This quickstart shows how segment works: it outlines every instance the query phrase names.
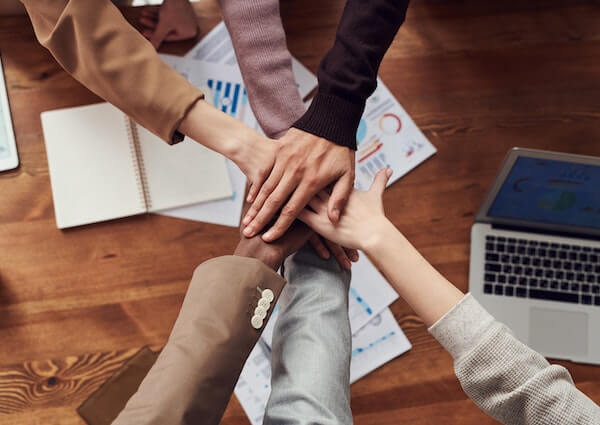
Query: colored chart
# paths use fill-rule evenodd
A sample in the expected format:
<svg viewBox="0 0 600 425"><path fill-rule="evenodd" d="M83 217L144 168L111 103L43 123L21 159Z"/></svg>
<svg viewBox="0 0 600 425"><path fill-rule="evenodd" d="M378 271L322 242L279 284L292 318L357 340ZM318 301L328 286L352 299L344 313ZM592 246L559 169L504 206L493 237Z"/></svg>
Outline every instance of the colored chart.
<svg viewBox="0 0 600 425"><path fill-rule="evenodd" d="M369 350L397 334L394 330L378 338L371 343L365 346L354 348L351 353L352 357L354 357Z"/></svg>
<svg viewBox="0 0 600 425"><path fill-rule="evenodd" d="M350 294L354 299L364 310L367 314L371 315L373 312L372 310L365 300L361 297L356 289L352 287L350 287Z"/></svg>
<svg viewBox="0 0 600 425"><path fill-rule="evenodd" d="M246 91L244 87L239 83L226 82L218 80L208 79L207 82L207 86L213 94L213 98L212 102L215 107L228 114L242 121L243 122L249 108L250 108Z"/></svg>
<svg viewBox="0 0 600 425"><path fill-rule="evenodd" d="M406 112L385 86L382 81L378 78L378 86L372 96L368 98L363 115L359 123L356 135L357 144L356 161L356 174L355 187L360 190L367 190L376 174L383 168L391 168L393 173L388 185L395 181L434 153L435 149L424 136Z"/></svg>

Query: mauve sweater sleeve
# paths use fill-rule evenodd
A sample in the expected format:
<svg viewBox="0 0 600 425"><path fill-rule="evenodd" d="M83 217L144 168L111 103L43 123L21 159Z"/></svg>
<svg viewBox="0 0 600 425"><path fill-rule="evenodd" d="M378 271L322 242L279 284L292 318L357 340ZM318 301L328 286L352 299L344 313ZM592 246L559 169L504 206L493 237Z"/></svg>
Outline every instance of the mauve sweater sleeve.
<svg viewBox="0 0 600 425"><path fill-rule="evenodd" d="M408 0L348 0L338 27L335 42L320 64L318 71L319 89L308 110L293 126L348 148L356 149L356 132L367 99L376 88L378 68L384 55L404 20L408 6Z"/></svg>
<svg viewBox="0 0 600 425"><path fill-rule="evenodd" d="M287 48L285 34L280 17L279 0L219 0L224 20L230 34L252 109L261 127L267 136L277 138L287 131L296 120L306 111L297 88L292 69L291 55Z"/></svg>

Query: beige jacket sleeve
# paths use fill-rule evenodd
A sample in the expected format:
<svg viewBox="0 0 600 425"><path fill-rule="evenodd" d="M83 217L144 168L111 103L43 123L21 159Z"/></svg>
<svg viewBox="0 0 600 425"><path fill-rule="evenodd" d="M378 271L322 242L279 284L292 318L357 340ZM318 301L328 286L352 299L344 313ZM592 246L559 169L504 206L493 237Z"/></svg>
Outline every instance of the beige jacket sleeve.
<svg viewBox="0 0 600 425"><path fill-rule="evenodd" d="M127 22L118 9L108 0L21 0L27 10L39 42L48 49L62 67L86 87L127 114L137 122L171 144L183 140L183 135L176 131L180 123L197 100L203 98L203 94L175 71L162 62L149 42Z"/></svg>
<svg viewBox="0 0 600 425"><path fill-rule="evenodd" d="M251 327L251 319L261 296L259 290L271 289L275 297L271 303L273 307L285 283L282 277L258 260L234 256L224 256L205 262L196 269L179 314L167 343L152 368L113 425L131 425L218 424L230 398L239 375L248 356L258 339L262 330ZM270 307L264 323L268 320L272 307Z"/></svg>

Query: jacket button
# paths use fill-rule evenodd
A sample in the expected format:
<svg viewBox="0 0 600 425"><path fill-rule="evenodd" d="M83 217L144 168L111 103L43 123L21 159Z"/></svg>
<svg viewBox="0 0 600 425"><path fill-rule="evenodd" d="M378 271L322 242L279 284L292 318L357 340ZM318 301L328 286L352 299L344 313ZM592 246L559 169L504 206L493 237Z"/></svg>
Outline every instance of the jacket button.
<svg viewBox="0 0 600 425"><path fill-rule="evenodd" d="M264 320L267 314L267 312L264 308L260 307L256 307L254 311L254 315L259 317Z"/></svg>
<svg viewBox="0 0 600 425"><path fill-rule="evenodd" d="M263 324L263 320L260 316L256 315L254 315L251 319L251 324L253 328L258 330L259 329L261 328Z"/></svg>
<svg viewBox="0 0 600 425"><path fill-rule="evenodd" d="M263 298L260 298L258 302L258 306L266 310L268 310L270 307L270 303L267 299Z"/></svg>
<svg viewBox="0 0 600 425"><path fill-rule="evenodd" d="M269 289L264 289L266 290L262 291L262 298L265 298L270 304L274 299L274 295L273 291Z"/></svg>

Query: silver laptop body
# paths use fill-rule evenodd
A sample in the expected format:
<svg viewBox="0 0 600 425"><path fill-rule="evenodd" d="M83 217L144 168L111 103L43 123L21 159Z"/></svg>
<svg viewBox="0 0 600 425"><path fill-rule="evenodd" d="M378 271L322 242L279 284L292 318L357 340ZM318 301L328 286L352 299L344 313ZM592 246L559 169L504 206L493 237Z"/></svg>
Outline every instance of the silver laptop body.
<svg viewBox="0 0 600 425"><path fill-rule="evenodd" d="M469 291L492 315L512 329L519 339L547 357L572 360L578 362L600 364L600 158L517 148L513 148L508 154L496 179L478 213L472 227L469 284Z"/></svg>

